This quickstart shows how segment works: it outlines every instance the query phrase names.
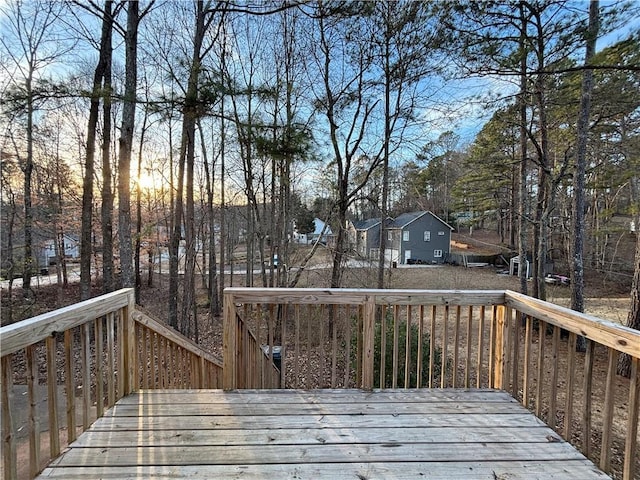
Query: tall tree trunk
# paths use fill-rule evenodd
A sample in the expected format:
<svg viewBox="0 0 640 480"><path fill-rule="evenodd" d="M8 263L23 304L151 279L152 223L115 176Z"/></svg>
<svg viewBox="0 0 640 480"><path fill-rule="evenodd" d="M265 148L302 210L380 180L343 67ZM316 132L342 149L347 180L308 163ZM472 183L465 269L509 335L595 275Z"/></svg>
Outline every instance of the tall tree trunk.
<svg viewBox="0 0 640 480"><path fill-rule="evenodd" d="M15 195L9 186L9 192L2 200L6 203L3 207L3 215L6 215L6 229L4 233L6 236L6 244L7 254L6 258L2 258L2 267L6 269L6 273L8 277L8 298L13 299L13 287L15 271L14 252L13 244L15 219L17 214L17 208L15 200ZM6 325L13 323L13 302L8 300L3 307L3 316L1 324Z"/></svg>
<svg viewBox="0 0 640 480"><path fill-rule="evenodd" d="M223 293L225 286L226 247L226 238L227 234L225 198L226 150L225 113L225 100L223 96L221 100L220 131L221 133L220 170L220 213L219 220L220 224L219 241L219 250L220 254L219 263L219 291L218 295L219 303L219 308L223 308L224 297ZM224 63L226 54L223 48L222 57L222 71L225 71Z"/></svg>
<svg viewBox="0 0 640 480"><path fill-rule="evenodd" d="M519 122L520 146L519 187L518 224L519 268L520 292L526 295L528 290L527 279L527 232L528 228L527 213L527 206L528 202L527 193L527 160L528 156L527 145L527 103L526 99L527 95L527 59L526 36L527 20L525 15L523 2L520 2L519 9L522 23L520 37L520 90L518 99L520 118Z"/></svg>
<svg viewBox="0 0 640 480"><path fill-rule="evenodd" d="M141 129L139 151L138 149L137 170L136 195L136 221L134 247L134 267L135 289L135 302L140 305L140 292L142 284L140 264L141 260L142 230L142 188L139 181L142 175L143 148L147 126L148 116L146 109Z"/></svg>
<svg viewBox="0 0 640 480"><path fill-rule="evenodd" d="M195 153L194 146L196 121L198 105L198 84L201 67L200 61L201 49L206 28L203 1L199 0L196 4L196 26L189 78L185 95L178 172L178 187L176 193L173 230L171 239L170 264L170 277L169 324L186 334L190 327L192 315L194 323L198 321L195 317L195 243L193 186ZM183 294L181 314L178 320L178 257L180 240L182 235L183 196L184 180L185 172L186 178L185 199L186 203L185 222L185 269L183 281Z"/></svg>
<svg viewBox="0 0 640 480"><path fill-rule="evenodd" d="M108 293L115 290L114 281L114 255L113 232L113 211L114 197L112 189L111 142L112 121L111 117L112 71L112 46L113 24L113 0L105 0L105 18L108 22L108 33L105 41L104 56L105 68L103 78L103 116L102 173L102 207L101 212L102 234L102 260L103 292ZM101 43L101 57L103 52Z"/></svg>
<svg viewBox="0 0 640 480"><path fill-rule="evenodd" d="M534 237L534 246L536 254L534 261L534 297L546 300L546 285L544 281L548 250L549 219L553 208L554 190L552 184L553 165L549 152L546 86L547 74L538 73L535 83L535 102L538 109L538 129L539 139L536 145L539 169L538 197L536 211L536 233ZM535 19L535 26L537 30L536 43L537 69L543 72L545 68L545 39L543 29L543 24L540 11L536 10L532 12Z"/></svg>
<svg viewBox="0 0 640 480"><path fill-rule="evenodd" d="M206 206L206 217L208 221L207 229L209 230L208 239L208 251L203 250L203 261L208 253L209 260L209 270L205 268L206 286L208 292L209 308L210 315L212 319L220 314L220 304L218 294L218 283L216 251L216 240L214 206L215 159L213 154L211 160L211 166L208 165L210 161L207 152L202 125L198 121L197 123L200 136L201 148L203 155L203 161L205 172Z"/></svg>
<svg viewBox="0 0 640 480"><path fill-rule="evenodd" d="M118 224L121 276L121 283L123 287L134 287L132 239L131 230L131 206L130 171L135 120L137 79L137 43L138 29L140 18L138 1L130 0L127 4L127 28L125 36L125 85L121 129L121 135L119 141L118 176Z"/></svg>
<svg viewBox="0 0 640 480"><path fill-rule="evenodd" d="M112 1L105 1L105 7L103 12L99 59L94 74L87 131L85 166L83 185L80 249L80 299L84 300L90 298L91 282L91 263L93 236L92 226L93 222L93 207L95 163L95 149L97 124L99 116L99 109L100 99L105 93L103 89L103 81L109 65L111 56L112 6ZM108 143L109 139L105 137L104 141ZM105 189L111 185L105 185Z"/></svg>
<svg viewBox="0 0 640 480"><path fill-rule="evenodd" d="M34 109L34 102L32 86L33 78L33 69L30 69L25 84L26 92L27 111L26 144L27 150L26 157L23 165L24 181L24 257L22 273L23 279L22 287L23 297L31 302L34 298L31 283L34 265L32 239L33 219L32 196L33 153Z"/></svg>
<svg viewBox="0 0 640 480"><path fill-rule="evenodd" d="M573 205L573 234L571 280L571 309L584 313L584 262L583 258L585 225L585 180L587 143L589 131L589 123L591 100L593 85L593 70L588 68L583 71L580 106L580 110L577 125L576 165L573 181L574 200ZM589 11L589 26L586 35L586 45L585 64L587 67L596 52L596 43L599 27L599 0L591 0ZM580 335L578 340L577 349L581 351L586 351L586 339Z"/></svg>
<svg viewBox="0 0 640 480"><path fill-rule="evenodd" d="M391 2L386 3L387 12L385 24L386 28L385 34L384 47L384 127L383 155L382 162L382 187L380 209L381 220L379 246L379 253L377 273L377 288L384 289L384 280L386 249L386 220L388 216L389 162L391 135L391 88L392 74L390 62L390 45L391 27L389 24L391 20Z"/></svg>

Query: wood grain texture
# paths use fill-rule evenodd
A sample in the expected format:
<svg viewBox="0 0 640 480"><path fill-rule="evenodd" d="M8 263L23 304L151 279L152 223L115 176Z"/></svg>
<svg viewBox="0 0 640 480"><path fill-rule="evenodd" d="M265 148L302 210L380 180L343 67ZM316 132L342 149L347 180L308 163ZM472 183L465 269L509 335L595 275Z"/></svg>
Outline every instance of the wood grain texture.
<svg viewBox="0 0 640 480"><path fill-rule="evenodd" d="M608 478L581 454L505 392L479 389L411 390L295 390L206 390L142 391L123 398L47 468L39 478L92 479L157 477L170 478L299 478L317 479L366 478L465 478L484 479L507 478L564 478L599 479Z"/></svg>

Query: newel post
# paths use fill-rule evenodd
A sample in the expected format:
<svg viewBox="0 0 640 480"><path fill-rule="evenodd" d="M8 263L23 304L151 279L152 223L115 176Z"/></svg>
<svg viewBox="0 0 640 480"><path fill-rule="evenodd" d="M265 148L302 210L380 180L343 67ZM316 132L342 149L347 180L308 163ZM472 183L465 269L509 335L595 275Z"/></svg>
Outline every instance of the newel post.
<svg viewBox="0 0 640 480"><path fill-rule="evenodd" d="M373 389L374 371L374 365L375 321L376 308L375 297L371 296L367 296L365 300L363 320L363 338L362 361L362 381L361 388L369 390Z"/></svg>
<svg viewBox="0 0 640 480"><path fill-rule="evenodd" d="M130 287L126 293L128 301L127 305L122 310L123 327L122 340L122 349L124 353L123 360L124 383L123 388L124 389L123 396L130 394L136 389L136 384L137 350L135 340L135 323L133 317L135 306L135 296L134 289Z"/></svg>
<svg viewBox="0 0 640 480"><path fill-rule="evenodd" d="M494 321L495 328L494 333L494 344L492 364L493 364L493 377L491 380L491 387L495 389L504 389L505 351L506 331L505 312L506 308L503 304L496 307L496 313Z"/></svg>
<svg viewBox="0 0 640 480"><path fill-rule="evenodd" d="M237 336L237 325L234 298L232 294L225 292L223 298L223 390L237 389L237 372L238 364L237 357L238 353Z"/></svg>

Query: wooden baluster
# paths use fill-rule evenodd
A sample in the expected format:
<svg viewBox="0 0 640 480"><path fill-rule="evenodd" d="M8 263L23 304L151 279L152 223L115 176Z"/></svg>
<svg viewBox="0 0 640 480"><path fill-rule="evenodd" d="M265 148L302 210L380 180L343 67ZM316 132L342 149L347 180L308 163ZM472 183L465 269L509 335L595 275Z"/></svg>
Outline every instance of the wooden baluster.
<svg viewBox="0 0 640 480"><path fill-rule="evenodd" d="M312 343L311 339L312 327L312 319L317 318L317 310L308 305L307 310L309 313L306 318L307 326L307 331L306 350L307 354L306 369L306 388L309 389L311 388L311 380L312 372L311 368L312 350Z"/></svg>
<svg viewBox="0 0 640 480"><path fill-rule="evenodd" d="M564 430L563 437L568 440L571 440L573 413L573 391L575 387L575 367L577 335L572 332L569 335L567 349L566 390L566 394L564 412Z"/></svg>
<svg viewBox="0 0 640 480"><path fill-rule="evenodd" d="M2 417L3 439L3 446L2 450L3 454L4 470L5 477L11 479L17 478L16 446L15 439L15 430L11 406L13 402L13 385L12 362L13 355L9 354L1 357L2 370L2 385L0 389L2 393Z"/></svg>
<svg viewBox="0 0 640 480"><path fill-rule="evenodd" d="M330 324L331 329L332 343L331 368L331 388L336 388L337 384L337 352L338 350L337 333L339 321L339 314L338 316L339 308L335 305L331 305L331 311L332 309L331 317L333 320L332 324Z"/></svg>
<svg viewBox="0 0 640 480"><path fill-rule="evenodd" d="M294 388L300 388L301 384L299 374L300 376L300 327L301 329L300 320L300 305L296 304L294 307L295 327L294 354L294 367Z"/></svg>
<svg viewBox="0 0 640 480"><path fill-rule="evenodd" d="M280 366L281 364L280 373L280 382L278 386L280 388L286 388L286 367L288 359L286 357L286 351L285 349L287 341L287 332L288 314L289 312L287 303L282 306L281 337L280 335L281 340L280 343L281 347Z"/></svg>
<svg viewBox="0 0 640 480"><path fill-rule="evenodd" d="M629 388L627 430L625 441L625 454L623 468L623 478L630 480L636 478L636 463L638 448L637 440L638 428L638 424L640 420L640 358L632 358L630 382Z"/></svg>
<svg viewBox="0 0 640 480"><path fill-rule="evenodd" d="M115 372L115 314L110 312L107 316L107 373L106 377L107 383L107 407L110 408L115 404L115 380L114 376Z"/></svg>
<svg viewBox="0 0 640 480"><path fill-rule="evenodd" d="M404 388L410 388L410 367L412 364L412 360L411 356L412 352L411 336L412 316L412 310L411 305L406 306L407 314L405 337L405 358L404 362L405 367L404 372Z"/></svg>
<svg viewBox="0 0 640 480"><path fill-rule="evenodd" d="M320 308L319 321L319 379L319 383L318 387L323 388L325 387L326 366L325 364L326 360L325 337L325 322L327 317L326 306L324 303Z"/></svg>
<svg viewBox="0 0 640 480"><path fill-rule="evenodd" d="M143 328L140 324L139 329L139 337L141 341L140 362L140 367L142 371L142 389L149 389L149 367L152 360L149 354L149 346L148 335L151 333L149 329Z"/></svg>
<svg viewBox="0 0 640 480"><path fill-rule="evenodd" d="M485 314L485 307L484 305L480 307L480 311L478 329L478 340L477 363L477 371L476 388L481 388L483 384L482 382L483 374L482 375L483 369L484 342Z"/></svg>
<svg viewBox="0 0 640 480"><path fill-rule="evenodd" d="M583 452L586 457L591 458L591 447L592 411L592 398L593 376L593 372L595 352L595 343L587 338L587 343L585 355L584 366L583 402L582 417L582 430Z"/></svg>
<svg viewBox="0 0 640 480"><path fill-rule="evenodd" d="M67 443L69 444L76 439L75 402L75 384L73 362L73 331L70 329L65 331L64 337L65 355L65 369L66 391L66 398L67 406L66 410L67 424Z"/></svg>
<svg viewBox="0 0 640 480"><path fill-rule="evenodd" d="M418 388L423 388L422 379L423 374L424 342L424 323L425 319L424 317L425 309L425 305L420 305L418 315L418 330L417 334L418 336L416 366L416 379L417 377L416 386Z"/></svg>
<svg viewBox="0 0 640 480"><path fill-rule="evenodd" d="M345 315L345 341L346 345L345 358L344 386L344 388L350 388L351 357L351 336L352 332L351 305L347 305Z"/></svg>
<svg viewBox="0 0 640 480"><path fill-rule="evenodd" d="M48 400L49 439L50 449L50 458L56 458L60 453L60 437L58 417L58 395L57 378L58 372L56 364L56 338L54 334L46 338L47 362L47 378Z"/></svg>
<svg viewBox="0 0 640 480"><path fill-rule="evenodd" d="M356 357L357 361L356 370L356 384L359 388L362 384L362 371L363 367L362 362L363 358L364 332L364 321L365 309L364 305L358 305L357 332L357 350ZM374 329L375 331L375 324Z"/></svg>
<svg viewBox="0 0 640 480"><path fill-rule="evenodd" d="M469 305L468 308L467 322L466 335L466 355L465 362L464 385L466 389L470 388L470 380L471 362L472 340L473 309L473 306Z"/></svg>
<svg viewBox="0 0 640 480"><path fill-rule="evenodd" d="M544 366L546 331L547 325L544 321L540 320L538 322L538 351L536 379L537 383L536 387L536 400L535 413L538 418L542 418L543 397L544 377Z"/></svg>
<svg viewBox="0 0 640 480"><path fill-rule="evenodd" d="M90 421L91 397L91 385L90 374L91 370L90 361L91 356L90 349L91 342L89 328L87 323L80 326L81 345L82 395L83 402L82 413L83 424L82 429L83 433L89 426Z"/></svg>
<svg viewBox="0 0 640 480"><path fill-rule="evenodd" d="M381 310L380 350L380 356L379 363L380 361L379 374L379 388L386 388L386 358L387 336L387 322L389 307L385 305Z"/></svg>
<svg viewBox="0 0 640 480"><path fill-rule="evenodd" d="M440 388L445 388L446 384L447 365L448 347L448 327L449 309L449 305L444 305L443 329L442 336L441 371Z"/></svg>
<svg viewBox="0 0 640 480"><path fill-rule="evenodd" d="M530 404L530 365L531 359L532 339L533 321L531 317L527 315L526 319L524 348L523 369L523 395L522 404L528 408Z"/></svg>
<svg viewBox="0 0 640 480"><path fill-rule="evenodd" d="M364 307L363 324L363 355L362 388L370 391L373 387L374 373L375 327L376 309L375 298L367 295Z"/></svg>
<svg viewBox="0 0 640 480"><path fill-rule="evenodd" d="M398 375L398 366L399 362L398 358L399 352L399 306L394 304L393 309L393 349L392 372L392 388L396 389L398 385L397 379Z"/></svg>
<svg viewBox="0 0 640 480"><path fill-rule="evenodd" d="M104 374L103 347L104 333L103 326L104 318L102 317L94 321L95 334L96 374L96 414L98 418L102 417L104 413Z"/></svg>
<svg viewBox="0 0 640 480"><path fill-rule="evenodd" d="M557 407L558 385L558 374L559 370L558 366L560 335L560 328L555 325L553 329L552 350L552 373L550 394L549 401L549 414L548 425L555 429L557 424Z"/></svg>
<svg viewBox="0 0 640 480"><path fill-rule="evenodd" d="M512 351L511 362L511 395L517 399L519 394L519 370L520 348L520 325L521 323L518 311L514 311L509 307L506 308L506 316L511 326L512 324L510 339L510 351Z"/></svg>
<svg viewBox="0 0 640 480"><path fill-rule="evenodd" d="M31 477L35 477L38 473L40 469L40 435L39 420L37 410L37 405L39 400L38 387L38 370L36 345L30 345L26 348L27 388L29 407L28 423L29 431L29 443L30 471Z"/></svg>
<svg viewBox="0 0 640 480"><path fill-rule="evenodd" d="M457 382L459 362L459 343L460 335L459 333L460 329L461 311L461 307L458 305L456 309L453 340L454 344L453 369L452 372L452 387L456 389L458 385Z"/></svg>
<svg viewBox="0 0 640 480"><path fill-rule="evenodd" d="M608 364L605 391L605 395L603 413L602 440L601 446L600 465L600 469L609 474L611 470L611 452L612 436L613 418L615 398L615 380L618 352L611 348L608 348Z"/></svg>
<svg viewBox="0 0 640 480"><path fill-rule="evenodd" d="M435 351L436 337L435 333L436 319L437 309L436 305L432 305L431 309L430 324L430 348L429 357L428 388L434 388L434 377L436 360L435 355L436 349Z"/></svg>

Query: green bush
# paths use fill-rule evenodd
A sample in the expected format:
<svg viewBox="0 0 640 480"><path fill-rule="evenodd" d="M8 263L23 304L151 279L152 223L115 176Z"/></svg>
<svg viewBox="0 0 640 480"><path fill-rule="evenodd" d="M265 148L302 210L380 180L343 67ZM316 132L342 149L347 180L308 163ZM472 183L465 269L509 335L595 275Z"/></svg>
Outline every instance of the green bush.
<svg viewBox="0 0 640 480"><path fill-rule="evenodd" d="M393 384L394 328L394 321L392 312L387 310L385 325L385 356L384 360L385 370L384 385L380 385L382 322L376 322L375 330L374 361L374 388L390 388ZM407 324L405 320L398 320L397 338L398 356L398 362L396 379L398 387L405 388L405 369ZM408 384L406 388L417 388L418 332L418 323L412 323L410 327L410 360ZM422 356L421 387L428 387L429 373L430 347L430 335L423 331L422 340ZM442 357L440 347L435 347L433 364L434 377L439 377L440 373ZM354 338L352 347L353 357L355 363L356 347Z"/></svg>

